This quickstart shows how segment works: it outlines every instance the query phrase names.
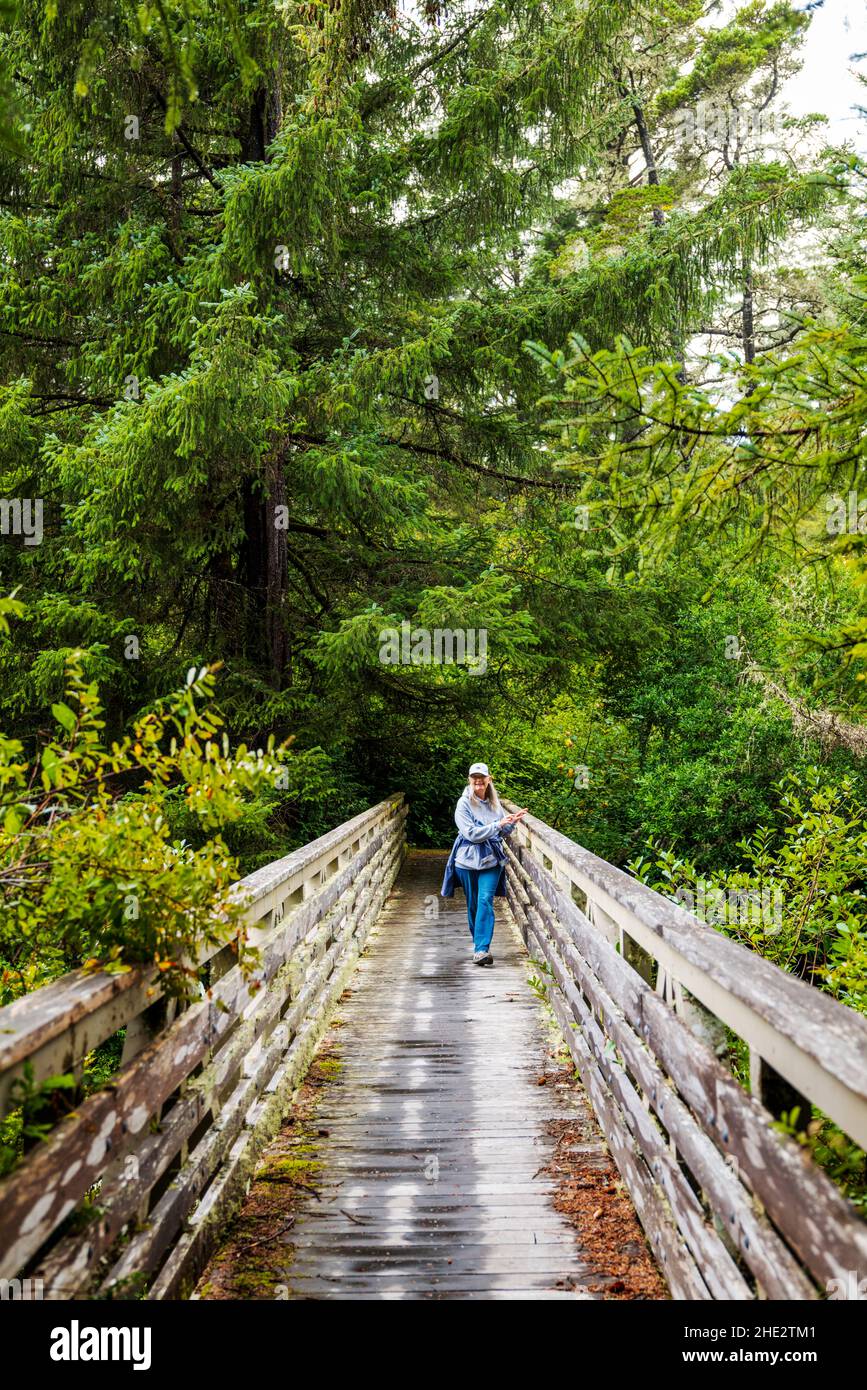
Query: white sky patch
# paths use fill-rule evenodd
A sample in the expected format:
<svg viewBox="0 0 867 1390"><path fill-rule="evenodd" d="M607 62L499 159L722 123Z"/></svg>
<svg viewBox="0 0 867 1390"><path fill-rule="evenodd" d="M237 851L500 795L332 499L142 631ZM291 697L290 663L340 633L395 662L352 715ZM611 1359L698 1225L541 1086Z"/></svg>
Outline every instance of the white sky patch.
<svg viewBox="0 0 867 1390"><path fill-rule="evenodd" d="M830 144L851 143L860 154L867 154L867 119L856 110L858 106L867 107L867 87L858 81L858 72L867 75L867 0L825 0L823 5L815 0L795 0L794 8L811 13L811 23L799 52L802 68L785 83L774 106L794 116L822 114L829 118L824 134ZM729 22L749 0L723 0L720 9L708 15L702 27L719 28Z"/></svg>
<svg viewBox="0 0 867 1390"><path fill-rule="evenodd" d="M867 122L854 108L859 105L867 107L867 88L857 80L857 72L867 75L867 55L867 39L867 5L864 0L825 0L824 6L812 12L812 22L802 49L803 67L784 87L783 98L795 116L819 111L829 118L829 134L833 143L850 141L862 152L867 152Z"/></svg>

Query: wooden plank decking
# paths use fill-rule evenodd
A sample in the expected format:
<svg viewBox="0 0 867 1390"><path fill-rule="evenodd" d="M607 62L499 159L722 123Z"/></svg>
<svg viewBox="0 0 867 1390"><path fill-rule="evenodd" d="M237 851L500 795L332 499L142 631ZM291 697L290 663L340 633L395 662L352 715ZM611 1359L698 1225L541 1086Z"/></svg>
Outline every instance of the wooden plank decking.
<svg viewBox="0 0 867 1390"><path fill-rule="evenodd" d="M551 1042L541 1008L527 982L527 954L502 898L498 899L493 968L474 966L462 893L446 904L438 896L444 862L443 856L415 852L408 857L340 1007L341 1069L316 1110L316 1125L325 1135L317 1146L316 1198L304 1198L286 1237L285 1286L292 1298L595 1298L604 1282L582 1257L573 1227L552 1205L553 1180L542 1172L556 1141L544 1131L548 1119L574 1118L583 1094L537 1083L549 1062ZM580 1118L591 1125L590 1159L604 1148L585 1101ZM207 1275L197 1296L209 1297Z"/></svg>

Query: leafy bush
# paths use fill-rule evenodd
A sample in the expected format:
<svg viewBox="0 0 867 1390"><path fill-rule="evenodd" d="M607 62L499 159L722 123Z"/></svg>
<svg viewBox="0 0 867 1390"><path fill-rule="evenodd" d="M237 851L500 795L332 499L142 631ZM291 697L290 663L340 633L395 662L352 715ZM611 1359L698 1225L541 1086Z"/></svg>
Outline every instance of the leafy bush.
<svg viewBox="0 0 867 1390"><path fill-rule="evenodd" d="M810 981L861 1012L867 1012L867 900L864 889L864 866L867 861L867 818L851 777L830 785L820 768L812 767L802 776L788 774L778 786L779 800L775 825L760 828L739 843L741 865L720 867L702 876L692 863L656 841L650 843L650 853L633 860L628 866L642 881L692 907L702 900L705 919L784 969Z"/></svg>
<svg viewBox="0 0 867 1390"><path fill-rule="evenodd" d="M167 992L187 997L198 993L200 951L230 942L245 970L253 964L243 921L243 905L229 890L240 873L219 829L241 819L255 796L280 781L282 749L249 750L242 744L232 753L213 704L215 667L189 670L185 685L136 719L131 734L106 746L98 686L83 677L79 653L69 661L67 701L51 706L59 734L28 760L19 741L0 736L0 887L4 906L0 928L0 1002L7 1002L75 966L121 972L138 963L157 966ZM205 837L198 847L172 835L172 826L180 806Z"/></svg>

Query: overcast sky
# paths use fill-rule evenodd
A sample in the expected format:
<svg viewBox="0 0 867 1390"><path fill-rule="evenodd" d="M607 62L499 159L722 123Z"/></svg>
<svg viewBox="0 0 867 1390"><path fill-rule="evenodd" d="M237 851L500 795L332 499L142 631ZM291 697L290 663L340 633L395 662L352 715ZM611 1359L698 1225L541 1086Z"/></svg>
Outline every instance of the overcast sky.
<svg viewBox="0 0 867 1390"><path fill-rule="evenodd" d="M857 62L855 56L867 54L867 0L825 0L824 6L812 10L812 22L802 52L804 63L802 71L789 81L785 89L785 99L794 115L822 112L831 119L830 135L833 142L852 141L860 151L867 153L867 122L852 109L855 104L867 105L867 88L858 83L855 72L867 73L867 55ZM805 3L796 7L811 8Z"/></svg>

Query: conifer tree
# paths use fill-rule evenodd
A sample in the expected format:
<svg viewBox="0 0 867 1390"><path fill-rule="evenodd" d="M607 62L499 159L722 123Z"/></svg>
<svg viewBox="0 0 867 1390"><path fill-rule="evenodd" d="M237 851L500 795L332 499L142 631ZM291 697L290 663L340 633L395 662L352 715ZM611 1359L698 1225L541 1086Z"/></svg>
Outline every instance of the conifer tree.
<svg viewBox="0 0 867 1390"><path fill-rule="evenodd" d="M26 597L27 613L0 652L4 712L14 734L32 735L32 713L61 692L65 655L81 647L118 723L169 687L188 664L223 660L223 705L242 738L297 733L310 758L346 756L361 797L385 774L378 744L406 750L501 700L545 703L572 679L576 658L610 648L636 611L575 540L574 511L595 435L563 464L540 431L542 378L526 341L560 344L577 328L594 347L609 348L619 333L675 356L744 274L827 203L827 182L772 164L730 170L702 200L669 196L659 102L696 43L692 0L672 0L651 15L632 0L550 0L406 12L362 1L273 5L206 0L199 4L63 6L23 0L2 49L14 86L24 151L0 155L0 424L6 497L44 501L42 544L3 544L3 584ZM488 668L382 664L380 633L401 624L487 632ZM629 189L639 151L645 187ZM598 189L589 212L579 189ZM587 255L569 255L577 232Z"/></svg>
<svg viewBox="0 0 867 1390"><path fill-rule="evenodd" d="M629 22L631 4L466 6L413 19L372 5L200 6L45 7L25 2L5 47L31 124L27 155L2 161L3 318L0 330L7 493L45 498L44 545L15 555L9 578L35 594L25 640L40 649L32 684L56 682L66 645L84 645L127 702L151 692L160 665L202 652L229 659L240 693L309 685L320 633L341 638L349 668L359 642L371 656L372 611L409 616L432 588L444 623L461 623L480 606L506 658L513 638L514 589L484 578L485 561L471 558L477 496L556 487L509 398L507 381L536 308L501 290L499 265L567 172L595 156L607 118L601 56L610 34ZM121 638L132 634L150 659L137 668L124 661ZM485 310L489 299L517 321L509 341Z"/></svg>

